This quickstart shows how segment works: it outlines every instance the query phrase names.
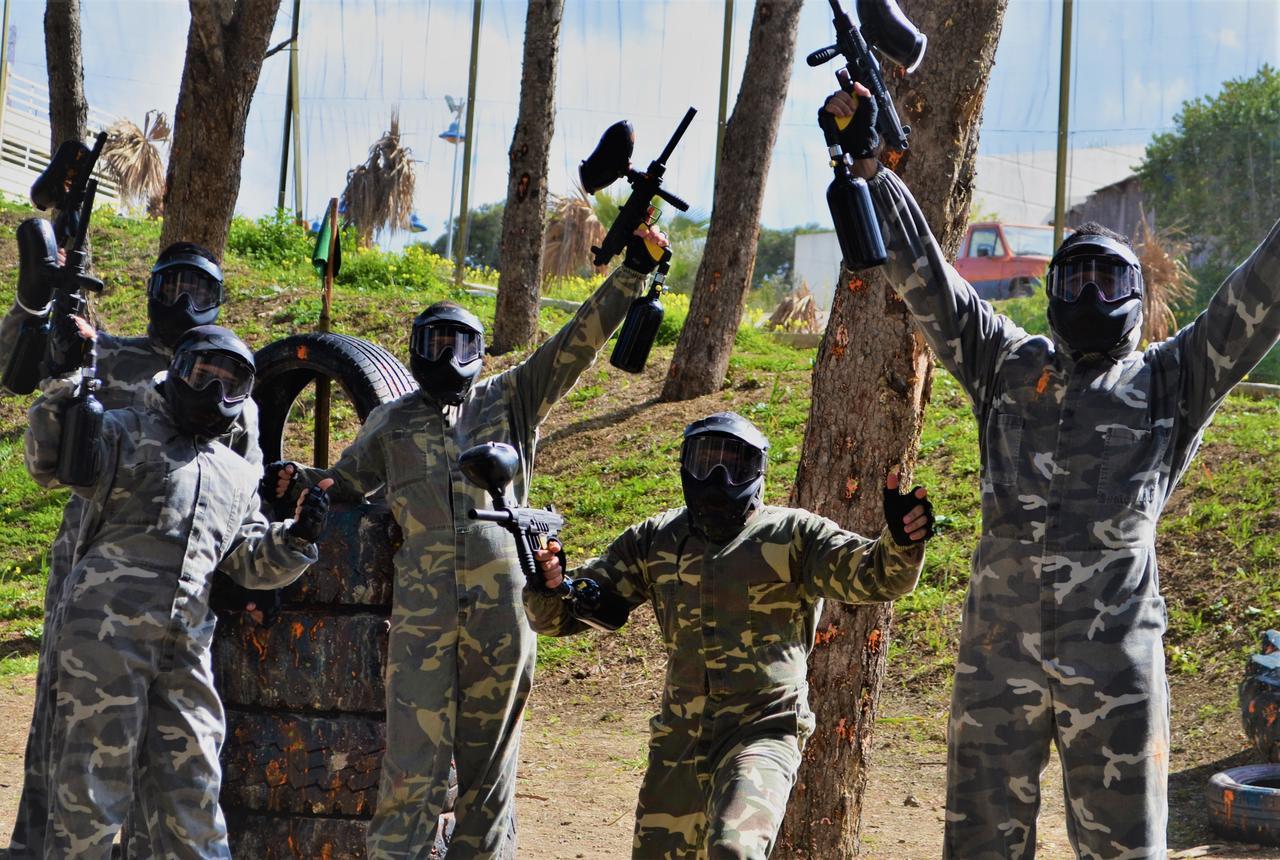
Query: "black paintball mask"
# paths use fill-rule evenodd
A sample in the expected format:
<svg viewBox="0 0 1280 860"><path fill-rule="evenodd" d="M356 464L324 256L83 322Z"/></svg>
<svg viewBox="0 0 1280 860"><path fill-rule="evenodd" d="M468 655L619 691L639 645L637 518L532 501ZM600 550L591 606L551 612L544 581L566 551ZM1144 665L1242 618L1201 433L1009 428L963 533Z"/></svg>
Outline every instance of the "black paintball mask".
<svg viewBox="0 0 1280 860"><path fill-rule="evenodd" d="M761 504L767 463L768 440L753 424L735 413L726 412L715 414L690 424L684 429L680 471L683 492L692 527L710 540L723 543L736 536Z"/></svg>
<svg viewBox="0 0 1280 860"><path fill-rule="evenodd" d="M1090 235L1059 250L1051 261L1046 277L1046 287L1049 298L1048 319L1054 335L1074 354L1099 353L1117 358L1136 348L1143 319L1143 281L1140 262L1130 247L1107 237Z"/></svg>
<svg viewBox="0 0 1280 860"><path fill-rule="evenodd" d="M228 432L241 414L253 388L255 369L253 353L234 333L223 327L207 325L189 329L177 342L161 392L168 403L178 428L185 434L197 438L216 438Z"/></svg>
<svg viewBox="0 0 1280 860"><path fill-rule="evenodd" d="M410 363L412 373L424 394L437 403L450 406L460 406L482 369L484 350L483 326L477 317L457 305L440 303L432 306L415 318L410 341Z"/></svg>
<svg viewBox="0 0 1280 860"><path fill-rule="evenodd" d="M223 272L216 263L197 253L177 253L162 256L151 272L147 293L148 299L149 335L172 349L187 330L195 327L212 325L217 321L224 296Z"/></svg>

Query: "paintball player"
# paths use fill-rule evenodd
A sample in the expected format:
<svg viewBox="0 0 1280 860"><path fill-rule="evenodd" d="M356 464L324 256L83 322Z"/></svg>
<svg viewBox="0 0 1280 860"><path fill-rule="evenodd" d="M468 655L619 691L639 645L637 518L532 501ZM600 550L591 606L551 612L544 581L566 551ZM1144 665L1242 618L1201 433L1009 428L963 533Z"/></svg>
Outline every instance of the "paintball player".
<svg viewBox="0 0 1280 860"><path fill-rule="evenodd" d="M889 601L912 591L923 567L924 541L932 532L933 515L923 487L908 495L898 493L898 475L890 474L885 487L886 527L876 539L864 538L808 511L762 505L769 442L752 423L733 413L719 413L689 424L684 430L680 472L686 507L663 513L630 528L612 542L604 554L570 573L592 579L633 606L652 601L669 659L661 713L652 720L648 768L639 794L632 857L677 860L762 860L770 855L814 720L807 701L807 664L824 598L853 603ZM535 631L561 637L586 629L558 595L527 587L524 592L525 610ZM549 589L560 585L564 568L555 542L535 553Z"/></svg>
<svg viewBox="0 0 1280 860"><path fill-rule="evenodd" d="M60 451L74 443L80 460L93 463L91 484L71 488L84 502L70 571L54 610L60 615L48 653L57 655L56 704L52 711L48 763L49 806L43 857L105 860L135 793L150 826L153 856L197 860L230 858L225 824L217 803L221 778L218 756L225 730L224 713L213 686L210 647L215 620L208 602L215 567L248 588L281 587L296 578L316 559L315 542L327 518L327 481L300 497L294 519L270 525L259 510L259 469L222 442L249 400L254 376L253 354L231 331L214 325L192 328L177 341L167 373L158 374L142 404L107 412L97 438L63 439L63 409L76 392L83 350L91 347L95 332L84 320L63 314L54 325L69 332L51 339L49 373L29 414L25 439L27 469L41 486L58 486Z"/></svg>
<svg viewBox="0 0 1280 860"><path fill-rule="evenodd" d="M564 327L516 367L480 381L485 334L478 318L450 301L431 305L414 320L410 338L410 367L421 388L371 412L356 439L329 471L306 470L306 484L322 476L333 477L335 498L360 498L385 486L387 502L405 538L395 557L396 575L387 668L387 743L382 765L378 804L368 832L367 849L372 860L427 857L445 801L451 757L456 763L458 788L450 858L514 858L514 796L521 718L533 675L536 639L525 620L520 591L524 580L510 535L496 524L468 520L469 509L490 507L483 489L468 482L458 468L459 453L482 442L508 442L522 459L512 489L521 506L527 498L540 422L594 361L666 251L666 236L642 226L629 240L624 265L613 272ZM294 464L270 463L265 481L275 481L281 498L299 476Z"/></svg>
<svg viewBox="0 0 1280 860"><path fill-rule="evenodd" d="M1229 275L1197 319L1170 338L1139 351L1144 287L1140 263L1126 239L1096 224L1084 224L1057 249L1046 276L1050 336L1032 336L995 310L947 263L909 190L895 174L866 157L854 167L868 181L889 254L885 270L941 361L971 398L980 433L983 526L964 611L950 722L944 857L968 860L1033 857L1040 777L1054 742L1064 770L1068 833L1078 857L1164 858L1166 845L1169 708L1162 642L1167 613L1159 592L1154 538L1157 520L1221 401L1280 338L1280 227L1274 228L1252 255ZM832 95L824 108L838 117L854 117L844 130L851 152L874 152L874 102L863 89L857 103L847 94Z"/></svg>
<svg viewBox="0 0 1280 860"><path fill-rule="evenodd" d="M211 251L191 243L179 242L166 247L158 257L147 284L148 330L143 337L123 337L97 332L97 377L102 385L95 394L106 410L143 406L155 375L168 367L178 337L194 326L216 323L225 294L221 269ZM43 857L42 839L48 815L45 788L47 782L46 747L56 693L51 687L54 656L49 649L58 637L54 628L55 610L71 567L76 538L88 502L74 493L65 509L60 528L49 556L42 642L34 710L26 751L22 795L10 847L12 858ZM13 307L0 323L0 364L11 360L19 328L25 318L47 313L61 265L59 249L48 222L34 219L19 227L20 265L18 289ZM223 441L257 468L262 457L257 442L256 403L249 399ZM144 845L145 827L131 827L130 854L144 859L152 854ZM52 337L64 336L64 330L56 327Z"/></svg>

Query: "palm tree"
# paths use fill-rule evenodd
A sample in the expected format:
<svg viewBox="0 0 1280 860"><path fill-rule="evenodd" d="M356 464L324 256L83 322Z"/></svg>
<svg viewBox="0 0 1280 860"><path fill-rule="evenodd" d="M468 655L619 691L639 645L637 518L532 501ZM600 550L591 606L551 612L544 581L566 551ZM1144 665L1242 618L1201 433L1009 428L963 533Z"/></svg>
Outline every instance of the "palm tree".
<svg viewBox="0 0 1280 860"><path fill-rule="evenodd" d="M597 216L585 191L578 185L572 195L552 195L547 227L544 237L544 269L546 277L566 277L590 272L599 273L607 268L592 265L591 247L600 245L607 231Z"/></svg>
<svg viewBox="0 0 1280 860"><path fill-rule="evenodd" d="M346 185L342 197L347 217L356 225L360 246L371 245L374 232L379 229L408 229L416 180L411 150L401 145L398 112L393 110L389 129L370 147L368 159L348 172Z"/></svg>
<svg viewBox="0 0 1280 860"><path fill-rule="evenodd" d="M120 119L107 128L108 138L100 155L107 171L119 184L122 198L125 202L146 203L150 214L162 205L165 171L164 159L161 153L161 144L168 144L170 137L170 129L165 113L154 109L145 115L143 129L128 119Z"/></svg>

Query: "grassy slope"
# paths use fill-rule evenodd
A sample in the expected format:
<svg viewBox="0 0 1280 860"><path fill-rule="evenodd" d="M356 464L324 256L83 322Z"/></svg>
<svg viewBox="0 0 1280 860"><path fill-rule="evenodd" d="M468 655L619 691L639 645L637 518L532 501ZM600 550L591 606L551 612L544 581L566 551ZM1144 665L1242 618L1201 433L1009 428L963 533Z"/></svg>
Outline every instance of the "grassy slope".
<svg viewBox="0 0 1280 860"><path fill-rule="evenodd" d="M536 502L555 501L570 522L565 537L576 559L600 550L623 527L679 502L677 431L687 420L721 408L734 408L753 418L772 439L769 501L783 504L789 495L807 420L813 351L793 351L753 331L741 332L724 391L686 404L660 404L656 399L684 304L674 296L669 323L645 375L630 377L600 362L554 413L545 431L532 495ZM1160 527L1161 570L1170 606L1169 657L1172 672L1213 683L1233 683L1259 629L1280 625L1280 520L1275 510L1276 475L1280 473L1280 402L1231 398L1217 418ZM955 380L938 372L924 434L919 479L928 485L946 526L931 545L926 576L916 593L900 602L893 655L899 679L946 686L952 661L969 556L978 530L978 462L975 424ZM24 399L0 401L0 658L0 674L28 671L41 612L42 553L55 532L64 496L36 489L21 468ZM227 264L231 301L224 319L255 347L315 324L320 307L305 240L283 225L236 225ZM411 316L431 301L452 296L491 322L493 300L453 293L442 261L415 250L401 256L348 250L335 296L335 329L375 340L400 355ZM158 225L99 215L93 228L98 271L109 287L98 307L106 328L123 333L141 332L146 322L141 286L156 249ZM653 654L651 629L641 623L631 635L602 639L593 634L543 648L544 666L599 649ZM12 284L16 262L12 242L0 240L0 282ZM1021 300L1008 310L1030 324L1042 313L1032 300ZM31 212L8 204L0 212L6 231ZM582 297L591 285L575 281L556 288L565 297ZM543 329L551 331L566 318L561 311L544 311ZM493 370L510 365L515 356L492 361ZM471 273L470 279L493 281L492 273Z"/></svg>

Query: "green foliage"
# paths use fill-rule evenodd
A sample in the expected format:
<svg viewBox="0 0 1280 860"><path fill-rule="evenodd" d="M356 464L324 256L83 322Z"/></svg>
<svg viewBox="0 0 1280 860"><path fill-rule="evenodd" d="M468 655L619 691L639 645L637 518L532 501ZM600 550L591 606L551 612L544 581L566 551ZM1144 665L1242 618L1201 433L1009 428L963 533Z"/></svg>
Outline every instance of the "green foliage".
<svg viewBox="0 0 1280 860"><path fill-rule="evenodd" d="M1280 74L1271 66L1263 66L1253 78L1228 80L1219 94L1187 101L1175 119L1175 130L1155 136L1137 173L1163 223L1183 226L1197 251L1202 251L1220 267L1232 267L1247 256L1270 228L1280 207Z"/></svg>
<svg viewBox="0 0 1280 860"><path fill-rule="evenodd" d="M303 225L298 224L287 210L278 210L254 221L238 216L232 219L227 240L227 251L246 258L251 265L287 269L309 267L316 241ZM343 250L354 249L355 244L352 240Z"/></svg>
<svg viewBox="0 0 1280 860"><path fill-rule="evenodd" d="M501 201L482 205L469 211L467 232L468 230L465 264L469 267L499 269L502 222L506 203ZM447 232L442 234L431 244L430 249L437 255L443 257L448 236ZM456 246L459 240L460 215L454 219L453 239Z"/></svg>
<svg viewBox="0 0 1280 860"><path fill-rule="evenodd" d="M1032 295L993 302L994 307L1030 334L1048 335L1047 313L1048 305L1048 297L1040 280L1033 290Z"/></svg>

